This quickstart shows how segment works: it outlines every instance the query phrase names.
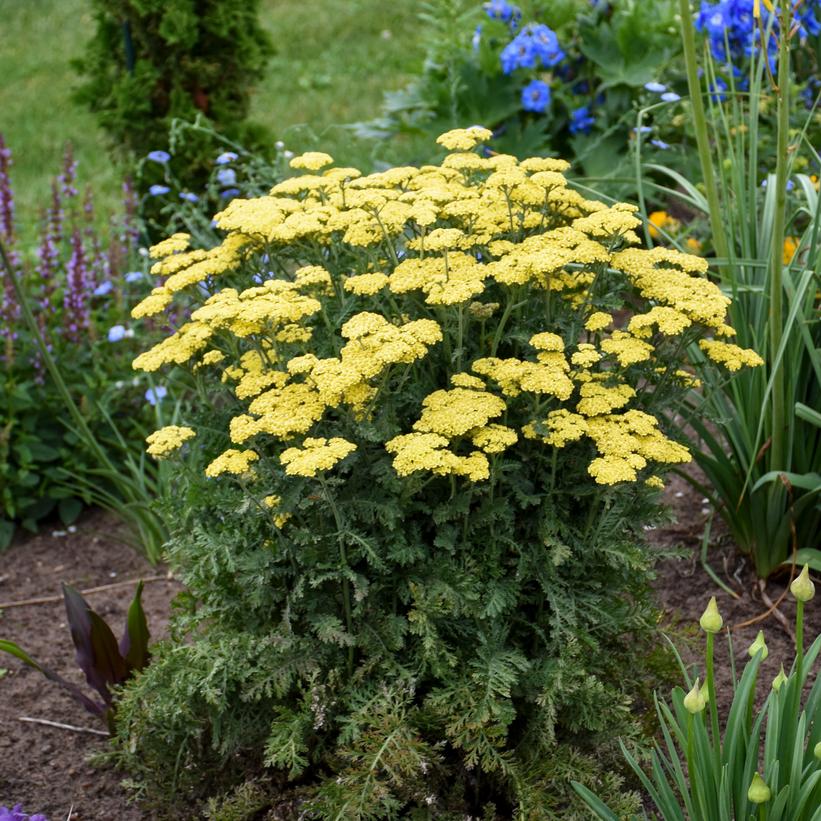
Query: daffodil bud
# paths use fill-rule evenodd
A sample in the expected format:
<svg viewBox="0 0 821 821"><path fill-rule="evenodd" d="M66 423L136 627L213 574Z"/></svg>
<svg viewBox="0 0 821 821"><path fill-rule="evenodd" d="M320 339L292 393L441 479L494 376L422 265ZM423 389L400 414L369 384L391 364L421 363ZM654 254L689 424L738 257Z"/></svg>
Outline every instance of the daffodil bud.
<svg viewBox="0 0 821 821"><path fill-rule="evenodd" d="M695 683L691 689L684 698L683 703L685 708L689 713L694 714L702 712L706 706L706 700L699 686L699 679L696 679Z"/></svg>
<svg viewBox="0 0 821 821"><path fill-rule="evenodd" d="M762 661L768 657L768 650L764 636L763 631L759 631L754 641L747 650L750 657L754 657L760 650L762 653Z"/></svg>
<svg viewBox="0 0 821 821"><path fill-rule="evenodd" d="M718 633L721 629L723 625L723 619L720 615L715 597L711 597L708 604L699 621L702 630L708 633Z"/></svg>
<svg viewBox="0 0 821 821"><path fill-rule="evenodd" d="M814 750L814 756L817 760L821 761L821 742L819 742L815 745Z"/></svg>
<svg viewBox="0 0 821 821"><path fill-rule="evenodd" d="M772 686L773 691L778 692L783 684L787 681L787 677L782 664L779 673L773 681Z"/></svg>
<svg viewBox="0 0 821 821"><path fill-rule="evenodd" d="M815 586L809 577L808 565L805 565L801 573L790 585L790 591L797 601L806 603L814 597L815 593Z"/></svg>
<svg viewBox="0 0 821 821"><path fill-rule="evenodd" d="M748 799L751 803L758 804L762 804L768 802L771 798L771 790L760 775L756 773L753 778L747 794Z"/></svg>

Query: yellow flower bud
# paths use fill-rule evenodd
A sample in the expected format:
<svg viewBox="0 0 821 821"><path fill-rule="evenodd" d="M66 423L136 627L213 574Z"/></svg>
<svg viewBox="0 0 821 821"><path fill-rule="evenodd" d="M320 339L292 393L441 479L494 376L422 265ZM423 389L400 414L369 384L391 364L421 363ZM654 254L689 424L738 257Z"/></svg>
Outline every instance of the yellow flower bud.
<svg viewBox="0 0 821 821"><path fill-rule="evenodd" d="M776 692L778 692L783 684L787 681L787 677L784 670L783 664L782 663L779 673L773 681L772 684L772 689Z"/></svg>
<svg viewBox="0 0 821 821"><path fill-rule="evenodd" d="M721 629L723 625L723 619L720 615L715 597L711 597L708 604L699 621L702 630L708 633L718 633Z"/></svg>
<svg viewBox="0 0 821 821"><path fill-rule="evenodd" d="M755 804L762 804L768 802L771 798L771 790L760 775L757 772L753 777L751 784L748 790L747 796L749 801Z"/></svg>
<svg viewBox="0 0 821 821"><path fill-rule="evenodd" d="M790 590L795 599L805 603L811 600L815 594L815 586L809 577L808 565L804 565L802 572L790 585Z"/></svg>
<svg viewBox="0 0 821 821"><path fill-rule="evenodd" d="M706 699L699 686L699 679L696 679L695 683L691 689L684 698L683 703L685 708L689 713L694 714L702 712L706 706Z"/></svg>
<svg viewBox="0 0 821 821"><path fill-rule="evenodd" d="M747 650L750 657L754 657L759 651L763 652L761 657L762 661L768 657L768 650L764 636L763 631L759 631L754 641Z"/></svg>

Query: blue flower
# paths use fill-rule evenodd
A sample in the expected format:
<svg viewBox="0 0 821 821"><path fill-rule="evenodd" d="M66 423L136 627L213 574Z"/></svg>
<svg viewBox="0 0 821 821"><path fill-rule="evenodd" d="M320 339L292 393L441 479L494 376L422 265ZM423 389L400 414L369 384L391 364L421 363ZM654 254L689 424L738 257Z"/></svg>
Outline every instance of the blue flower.
<svg viewBox="0 0 821 821"><path fill-rule="evenodd" d="M551 98L551 92L549 87L545 82L535 79L522 89L522 106L524 110L539 113L544 112L550 104Z"/></svg>
<svg viewBox="0 0 821 821"><path fill-rule="evenodd" d="M143 272L139 271L130 271L132 272L127 272L124 276L125 281L128 283L132 283L140 281L144 278Z"/></svg>
<svg viewBox="0 0 821 821"><path fill-rule="evenodd" d="M650 139L650 144L657 148L662 150L666 150L670 148L669 144L659 139Z"/></svg>
<svg viewBox="0 0 821 821"><path fill-rule="evenodd" d="M231 168L223 168L218 171L216 176L218 181L221 186L234 186L236 182L236 172Z"/></svg>
<svg viewBox="0 0 821 821"><path fill-rule="evenodd" d="M93 294L95 296L104 296L111 292L113 285L111 281L107 280L102 282L94 289Z"/></svg>
<svg viewBox="0 0 821 821"><path fill-rule="evenodd" d="M539 63L546 67L552 67L558 64L565 56L559 45L557 36L554 31L544 24L529 24L501 51L500 58L503 71L506 75L519 68L535 68Z"/></svg>
<svg viewBox="0 0 821 821"><path fill-rule="evenodd" d="M165 164L171 159L171 155L167 152L163 150L155 150L148 153L147 158L148 159L156 163Z"/></svg>
<svg viewBox="0 0 821 821"><path fill-rule="evenodd" d="M648 91L656 93L664 93L667 89L666 85L653 81L645 84L644 87Z"/></svg>
<svg viewBox="0 0 821 821"><path fill-rule="evenodd" d="M148 388L145 392L144 396L146 401L153 406L156 406L168 393L167 389L163 386L160 385L153 388Z"/></svg>
<svg viewBox="0 0 821 821"><path fill-rule="evenodd" d="M681 99L680 95L674 92L668 92L661 94L661 99L665 102L676 102Z"/></svg>
<svg viewBox="0 0 821 821"><path fill-rule="evenodd" d="M220 192L220 197L224 199L230 199L235 197L240 194L240 190L237 188L230 188L224 190Z"/></svg>
<svg viewBox="0 0 821 821"><path fill-rule="evenodd" d="M571 121L569 127L570 134L575 134L581 133L588 134L595 123L595 118L590 112L589 106L582 106L571 112Z"/></svg>
<svg viewBox="0 0 821 821"><path fill-rule="evenodd" d="M630 132L635 135L636 133L640 134L644 134L652 132L652 128L648 126L642 126L638 129L634 128Z"/></svg>
<svg viewBox="0 0 821 821"><path fill-rule="evenodd" d="M152 196L158 196L166 194L171 190L168 186L159 184L155 184L149 187L149 194Z"/></svg>
<svg viewBox="0 0 821 821"><path fill-rule="evenodd" d="M111 327L108 332L107 337L108 341L114 343L122 340L126 335L126 328L122 325L117 324Z"/></svg>
<svg viewBox="0 0 821 821"><path fill-rule="evenodd" d="M483 7L488 17L492 19L497 19L507 23L512 26L515 26L521 17L521 10L516 6L503 0L489 0L489 2L485 2Z"/></svg>
<svg viewBox="0 0 821 821"><path fill-rule="evenodd" d="M482 29L482 24L478 24L472 36L471 43L473 50L476 51L480 48Z"/></svg>
<svg viewBox="0 0 821 821"><path fill-rule="evenodd" d="M180 199L192 203L197 203L199 200L199 196L191 192L180 192L179 195Z"/></svg>
<svg viewBox="0 0 821 821"><path fill-rule="evenodd" d="M227 151L222 153L216 158L215 163L218 165L224 165L230 163L238 158L238 154L231 151Z"/></svg>

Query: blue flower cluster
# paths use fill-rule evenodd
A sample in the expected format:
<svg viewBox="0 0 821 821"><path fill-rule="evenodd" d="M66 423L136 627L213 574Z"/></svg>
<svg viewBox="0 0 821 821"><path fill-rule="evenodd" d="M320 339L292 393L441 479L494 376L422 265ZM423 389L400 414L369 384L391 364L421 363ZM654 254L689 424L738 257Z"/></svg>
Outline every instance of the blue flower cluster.
<svg viewBox="0 0 821 821"><path fill-rule="evenodd" d="M719 62L731 65L735 76L742 77L742 65L758 54L761 48L761 30L753 15L754 0L721 0L717 2L702 1L696 20L696 28L707 35L713 57ZM794 16L799 35L802 39L821 34L821 23L818 18L821 8L821 0L803 0L803 2L794 2ZM776 34L779 28L777 16L772 25L773 36L769 37L766 45L769 63L774 67L778 49ZM762 26L765 31L769 24L769 12L765 3L761 3Z"/></svg>
<svg viewBox="0 0 821 821"><path fill-rule="evenodd" d="M559 45L557 36L554 31L544 24L531 23L525 26L503 50L500 55L503 72L508 75L513 71L520 68L534 68L541 64L545 67L554 67L566 56Z"/></svg>

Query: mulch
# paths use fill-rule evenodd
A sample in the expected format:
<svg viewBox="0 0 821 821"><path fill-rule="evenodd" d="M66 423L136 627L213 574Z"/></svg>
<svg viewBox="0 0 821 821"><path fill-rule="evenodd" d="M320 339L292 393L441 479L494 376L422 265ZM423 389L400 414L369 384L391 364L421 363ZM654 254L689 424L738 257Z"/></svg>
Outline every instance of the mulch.
<svg viewBox="0 0 821 821"><path fill-rule="evenodd" d="M19 721L22 716L51 720L88 728L105 729L61 690L10 656L0 656L0 721L0 805L22 804L27 813L43 812L51 821L99 821L105 818L132 821L154 817L130 803L121 772L87 762L90 755L105 751L107 742L102 737ZM738 558L729 539L716 526L709 560L718 574L740 594L737 600L717 587L700 565L698 548L709 510L684 481L673 477L665 494L677 521L647 534L659 548L684 547L687 558L661 561L655 586L667 629L676 632L696 623L710 596L715 595L726 625L736 625L767 612L749 563ZM165 575L163 570L153 567L117 538L118 526L109 514L93 510L82 517L74 532L48 530L13 545L2 557L0 573L0 604L59 594L62 580L81 590L121 581ZM8 608L0 614L0 637L18 642L35 658L77 683L85 683L75 665L62 602ZM777 673L782 660L787 668L793 659L792 639L772 616L765 622L733 631L737 666L744 667L746 650L760 628L764 628L770 653L762 668L761 680L768 683ZM142 598L153 637L161 637L167 628L171 601L181 586L168 577L147 584ZM90 605L110 623L119 637L134 589L131 585L87 595ZM723 639L716 644L717 702L726 710L731 695L727 643ZM808 609L805 635L808 644L821 630L821 607L817 598ZM696 641L682 644L685 661L697 664L702 643L695 630ZM769 581L766 593L777 601L788 579ZM794 616L793 601L788 597L778 606L790 622Z"/></svg>

